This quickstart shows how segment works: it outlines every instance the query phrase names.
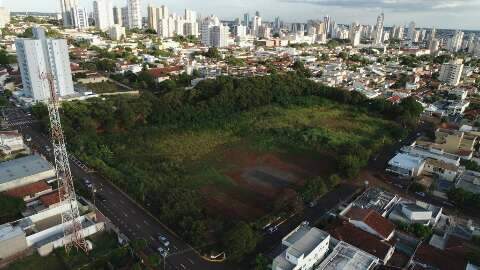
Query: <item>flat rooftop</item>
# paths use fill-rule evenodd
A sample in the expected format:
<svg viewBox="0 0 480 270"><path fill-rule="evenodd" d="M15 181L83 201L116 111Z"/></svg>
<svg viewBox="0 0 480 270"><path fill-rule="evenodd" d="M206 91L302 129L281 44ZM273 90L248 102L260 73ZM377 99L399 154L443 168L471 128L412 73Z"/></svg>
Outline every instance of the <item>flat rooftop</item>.
<svg viewBox="0 0 480 270"><path fill-rule="evenodd" d="M321 264L316 267L315 270L367 270L371 269L376 266L379 260L378 258L342 241L340 241L329 256L323 260Z"/></svg>
<svg viewBox="0 0 480 270"><path fill-rule="evenodd" d="M399 153L393 158L389 161L389 165L399 166L409 168L416 168L420 166L424 160L423 158L418 157L414 156L404 153Z"/></svg>
<svg viewBox="0 0 480 270"><path fill-rule="evenodd" d="M329 236L329 234L316 228L311 228L308 232L304 234L291 246L287 249L287 253L292 255L298 258L303 254L306 256L311 253L313 249L314 249Z"/></svg>
<svg viewBox="0 0 480 270"><path fill-rule="evenodd" d="M31 155L24 157L7 161L0 163L0 184L7 183L14 180L34 175L54 169L52 165L45 159L38 155Z"/></svg>
<svg viewBox="0 0 480 270"><path fill-rule="evenodd" d="M396 195L394 194L375 187L376 188L371 188L367 190L362 194L352 203L352 207L355 207L365 209L371 209L382 215L387 210L392 206L392 202L398 199Z"/></svg>

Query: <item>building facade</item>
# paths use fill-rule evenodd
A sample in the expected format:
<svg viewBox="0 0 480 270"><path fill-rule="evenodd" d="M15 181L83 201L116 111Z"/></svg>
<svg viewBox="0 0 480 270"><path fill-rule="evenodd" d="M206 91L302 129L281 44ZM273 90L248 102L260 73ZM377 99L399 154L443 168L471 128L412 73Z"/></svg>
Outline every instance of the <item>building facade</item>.
<svg viewBox="0 0 480 270"><path fill-rule="evenodd" d="M104 31L108 30L110 27L114 25L113 5L112 0L97 0L93 2L93 6L95 22L96 27L101 30Z"/></svg>
<svg viewBox="0 0 480 270"><path fill-rule="evenodd" d="M56 94L61 97L74 94L73 82L71 71L67 41L63 39L47 39L43 28L37 27L33 29L34 38L30 39L17 39L15 43L17 50L17 57L22 79L24 95L33 98L34 102L45 101L50 98L50 90L48 82L40 77L45 74L51 74L54 79Z"/></svg>
<svg viewBox="0 0 480 270"><path fill-rule="evenodd" d="M78 1L79 0L60 0L61 11L63 20L63 23L64 27L72 27L73 25L73 20L71 11L73 7L74 8L79 6Z"/></svg>
<svg viewBox="0 0 480 270"><path fill-rule="evenodd" d="M142 27L142 22L141 7L140 0L129 0L127 1L128 15L128 27L132 29L135 28L141 29Z"/></svg>

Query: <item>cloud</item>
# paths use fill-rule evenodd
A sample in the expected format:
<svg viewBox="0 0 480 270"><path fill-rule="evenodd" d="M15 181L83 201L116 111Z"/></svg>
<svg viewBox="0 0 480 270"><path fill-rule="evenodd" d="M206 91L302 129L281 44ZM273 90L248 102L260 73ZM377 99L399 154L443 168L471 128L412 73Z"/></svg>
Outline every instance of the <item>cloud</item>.
<svg viewBox="0 0 480 270"><path fill-rule="evenodd" d="M480 8L480 0L279 0L283 2L296 3L311 4L323 6L329 6L349 8L379 9L402 12L410 12L419 11L423 12L428 11L436 11L440 10L448 12L459 12L457 11L473 8Z"/></svg>

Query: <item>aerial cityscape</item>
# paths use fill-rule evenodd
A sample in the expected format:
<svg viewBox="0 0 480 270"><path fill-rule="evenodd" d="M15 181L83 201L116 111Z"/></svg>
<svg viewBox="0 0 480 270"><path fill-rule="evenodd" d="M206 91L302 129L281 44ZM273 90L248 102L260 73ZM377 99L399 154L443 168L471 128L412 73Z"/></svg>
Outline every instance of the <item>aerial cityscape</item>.
<svg viewBox="0 0 480 270"><path fill-rule="evenodd" d="M262 1L78 0L23 0L0 2L0 269L15 270L125 269L214 270L378 270L382 269L433 270L480 270L480 21L474 16L480 9L478 0L466 1L396 1L266 0Z"/></svg>

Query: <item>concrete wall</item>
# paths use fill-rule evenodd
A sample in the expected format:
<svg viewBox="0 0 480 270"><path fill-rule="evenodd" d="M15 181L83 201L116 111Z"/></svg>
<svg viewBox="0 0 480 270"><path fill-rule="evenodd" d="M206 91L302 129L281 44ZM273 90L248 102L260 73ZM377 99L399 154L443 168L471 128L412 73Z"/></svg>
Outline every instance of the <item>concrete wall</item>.
<svg viewBox="0 0 480 270"><path fill-rule="evenodd" d="M11 256L23 251L27 249L27 245L26 241L25 234L21 234L11 238L0 241L0 259L4 259Z"/></svg>

